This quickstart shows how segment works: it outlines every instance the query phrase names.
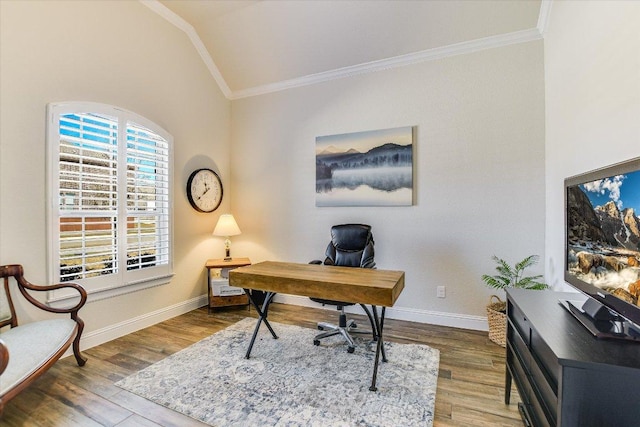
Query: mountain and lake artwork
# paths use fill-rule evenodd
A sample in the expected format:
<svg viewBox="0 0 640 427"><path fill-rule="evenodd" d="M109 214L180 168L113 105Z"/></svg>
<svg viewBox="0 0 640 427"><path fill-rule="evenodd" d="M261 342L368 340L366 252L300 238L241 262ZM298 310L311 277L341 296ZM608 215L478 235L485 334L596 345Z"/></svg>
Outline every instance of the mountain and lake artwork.
<svg viewBox="0 0 640 427"><path fill-rule="evenodd" d="M404 127L327 136L316 137L316 206L411 206L413 201L413 127Z"/></svg>
<svg viewBox="0 0 640 427"><path fill-rule="evenodd" d="M567 188L567 263L570 274L586 282L594 285L634 305L640 304L640 221L638 214L640 207L640 170Z"/></svg>

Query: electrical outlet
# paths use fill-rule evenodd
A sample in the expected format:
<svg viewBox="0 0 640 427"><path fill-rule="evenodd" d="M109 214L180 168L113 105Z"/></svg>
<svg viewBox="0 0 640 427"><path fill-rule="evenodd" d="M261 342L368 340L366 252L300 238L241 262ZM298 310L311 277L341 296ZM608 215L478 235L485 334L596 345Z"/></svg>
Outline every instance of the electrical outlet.
<svg viewBox="0 0 640 427"><path fill-rule="evenodd" d="M437 286L437 297L440 298L445 298L446 296L446 290L445 286Z"/></svg>

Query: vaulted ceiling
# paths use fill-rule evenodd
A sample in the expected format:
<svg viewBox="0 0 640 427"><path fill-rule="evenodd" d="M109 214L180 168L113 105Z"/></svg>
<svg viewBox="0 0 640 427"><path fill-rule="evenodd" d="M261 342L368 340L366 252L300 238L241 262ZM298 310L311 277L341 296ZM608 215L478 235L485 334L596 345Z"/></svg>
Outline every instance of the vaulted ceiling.
<svg viewBox="0 0 640 427"><path fill-rule="evenodd" d="M146 5L186 32L228 98L232 99L266 93L306 84L504 45L541 39L550 0L435 0L417 1L389 0L385 1L349 0L245 0L140 0Z"/></svg>

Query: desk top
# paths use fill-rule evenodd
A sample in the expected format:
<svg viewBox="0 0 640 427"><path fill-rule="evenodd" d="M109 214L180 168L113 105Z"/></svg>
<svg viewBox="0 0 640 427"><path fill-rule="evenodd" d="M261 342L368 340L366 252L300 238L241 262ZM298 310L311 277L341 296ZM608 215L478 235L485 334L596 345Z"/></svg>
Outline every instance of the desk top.
<svg viewBox="0 0 640 427"><path fill-rule="evenodd" d="M404 287L404 272L398 271L294 263L267 261L250 266L242 267L230 271L230 285L243 288L349 302L390 307L394 304Z"/></svg>

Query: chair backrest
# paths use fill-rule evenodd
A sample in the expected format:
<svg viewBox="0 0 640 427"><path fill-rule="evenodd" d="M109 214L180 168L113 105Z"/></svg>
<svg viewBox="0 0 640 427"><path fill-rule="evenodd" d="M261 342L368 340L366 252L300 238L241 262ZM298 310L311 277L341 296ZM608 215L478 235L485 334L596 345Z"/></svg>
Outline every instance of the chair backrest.
<svg viewBox="0 0 640 427"><path fill-rule="evenodd" d="M342 224L331 227L331 241L327 247L325 264L341 266L371 268L375 268L374 255L374 241L370 226L363 224Z"/></svg>

